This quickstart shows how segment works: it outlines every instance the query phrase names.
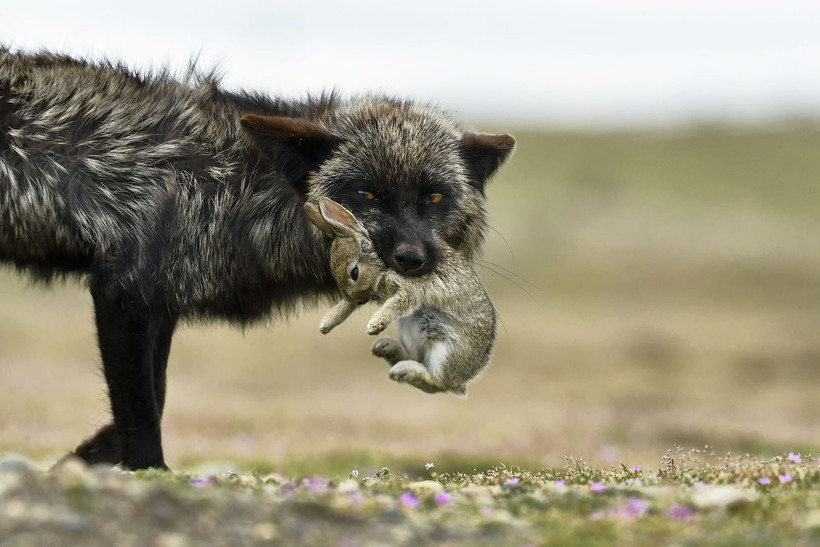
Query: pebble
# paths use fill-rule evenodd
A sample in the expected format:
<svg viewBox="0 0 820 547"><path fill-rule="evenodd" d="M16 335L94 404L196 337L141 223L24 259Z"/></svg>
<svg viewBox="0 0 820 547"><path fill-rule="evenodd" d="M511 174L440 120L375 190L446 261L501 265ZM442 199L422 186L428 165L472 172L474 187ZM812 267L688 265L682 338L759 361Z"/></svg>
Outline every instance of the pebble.
<svg viewBox="0 0 820 547"><path fill-rule="evenodd" d="M718 485L710 488L697 490L692 493L691 500L694 505L701 509L709 509L732 508L756 501L758 497L758 493L750 489L728 485Z"/></svg>

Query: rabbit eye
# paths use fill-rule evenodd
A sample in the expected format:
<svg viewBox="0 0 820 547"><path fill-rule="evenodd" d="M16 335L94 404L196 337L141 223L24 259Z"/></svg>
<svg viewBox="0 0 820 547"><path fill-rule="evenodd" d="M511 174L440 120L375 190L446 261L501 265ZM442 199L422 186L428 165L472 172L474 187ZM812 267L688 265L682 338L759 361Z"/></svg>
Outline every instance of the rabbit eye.
<svg viewBox="0 0 820 547"><path fill-rule="evenodd" d="M358 266L356 266L351 270L350 275L350 277L353 282L357 281L359 276L359 270Z"/></svg>
<svg viewBox="0 0 820 547"><path fill-rule="evenodd" d="M443 197L444 196L440 193L433 193L427 196L427 202L430 203L436 203L440 201Z"/></svg>
<svg viewBox="0 0 820 547"><path fill-rule="evenodd" d="M358 194L369 200L373 200L375 196L372 192L364 191L360 190L359 189Z"/></svg>

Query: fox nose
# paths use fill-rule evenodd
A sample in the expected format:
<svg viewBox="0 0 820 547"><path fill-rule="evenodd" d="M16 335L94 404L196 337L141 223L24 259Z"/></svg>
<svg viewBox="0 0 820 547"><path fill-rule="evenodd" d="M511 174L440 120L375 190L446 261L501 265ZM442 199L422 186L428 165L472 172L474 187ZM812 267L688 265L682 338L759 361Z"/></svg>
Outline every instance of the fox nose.
<svg viewBox="0 0 820 547"><path fill-rule="evenodd" d="M425 263L425 254L423 249L418 246L407 244L400 244L394 251L393 256L394 268L401 274L411 276L415 276L420 274Z"/></svg>

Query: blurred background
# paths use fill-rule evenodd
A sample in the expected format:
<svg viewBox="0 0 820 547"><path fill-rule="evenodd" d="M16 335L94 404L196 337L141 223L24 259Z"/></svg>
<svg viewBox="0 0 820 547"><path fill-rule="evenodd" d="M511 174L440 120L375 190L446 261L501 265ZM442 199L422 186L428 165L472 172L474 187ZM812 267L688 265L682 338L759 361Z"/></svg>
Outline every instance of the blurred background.
<svg viewBox="0 0 820 547"><path fill-rule="evenodd" d="M388 380L386 364L370 356L363 311L326 337L317 333L321 309L243 332L218 325L183 327L176 336L169 366L169 398L164 421L165 458L173 468L220 462L239 467L328 473L388 466L417 472L430 460L442 471L496 465L561 466L567 454L600 465L624 463L654 469L671 446L763 455L820 450L820 56L820 4L794 1L540 2L509 1L483 7L468 1L395 3L368 1L165 3L149 0L127 8L103 1L17 3L2 10L0 44L30 51L44 49L93 58L110 58L144 70L168 65L181 73L193 57L203 69L219 67L226 88L247 88L293 97L334 87L347 95L376 91L436 103L471 129L512 132L518 140L517 152L488 187L491 230L479 270L503 322L490 371L471 388L469 399L429 395ZM109 419L94 334L90 299L80 282L58 284L45 290L3 269L0 282L0 449L46 460L60 456Z"/></svg>

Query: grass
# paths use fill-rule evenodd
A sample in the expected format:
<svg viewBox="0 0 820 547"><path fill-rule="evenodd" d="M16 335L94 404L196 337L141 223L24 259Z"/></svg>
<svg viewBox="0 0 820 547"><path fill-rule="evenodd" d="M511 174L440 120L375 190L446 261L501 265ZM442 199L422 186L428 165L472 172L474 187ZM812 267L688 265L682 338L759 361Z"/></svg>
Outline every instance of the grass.
<svg viewBox="0 0 820 547"><path fill-rule="evenodd" d="M369 355L370 338L363 333L367 313L360 313L326 337L316 328L323 310L308 310L297 318L241 332L217 325L184 327L175 339L169 370L169 398L164 421L164 439L168 464L179 469L220 460L245 470L260 466L301 474L338 474L355 465L411 471L420 462L435 460L448 472L491 468L499 463L529 469L561 467L565 454L575 454L601 469L624 462L649 468L674 444L766 458L793 451L820 453L820 398L816 397L820 373L820 241L820 194L814 190L820 174L820 131L817 127L786 126L751 129L698 128L667 132L573 133L517 133L518 151L488 189L492 230L479 269L503 321L491 369L472 389L468 401L426 394L389 381L385 365ZM78 283L42 290L6 271L0 278L0 452L14 451L35 459L54 460L108 419L87 294ZM594 526L620 526L607 521Z"/></svg>
<svg viewBox="0 0 820 547"><path fill-rule="evenodd" d="M554 545L571 546L622 545L816 545L820 538L820 462L808 455L791 453L765 459L752 457L718 457L705 450L684 451L676 447L668 450L655 470L629 465L595 468L578 458L567 458L564 467L533 471L501 466L467 472L440 472L438 465L428 462L424 471L409 474L385 467L366 473L355 468L340 476L302 475L258 471L251 474L194 472L176 473L151 470L125 475L109 468L90 469L76 462L67 462L48 474L35 471L13 458L0 463L0 500L5 518L0 520L0 535L12 545L32 545L70 541L79 544L187 544L412 545Z"/></svg>

